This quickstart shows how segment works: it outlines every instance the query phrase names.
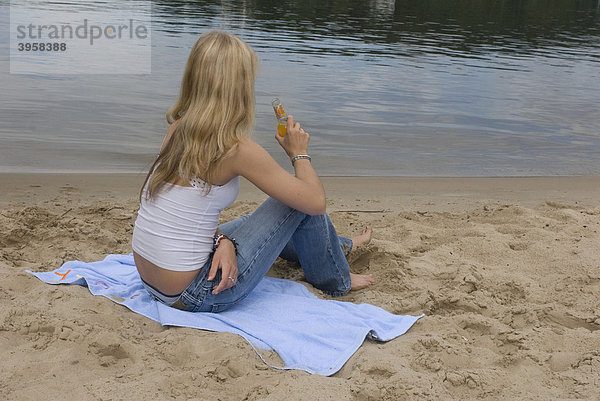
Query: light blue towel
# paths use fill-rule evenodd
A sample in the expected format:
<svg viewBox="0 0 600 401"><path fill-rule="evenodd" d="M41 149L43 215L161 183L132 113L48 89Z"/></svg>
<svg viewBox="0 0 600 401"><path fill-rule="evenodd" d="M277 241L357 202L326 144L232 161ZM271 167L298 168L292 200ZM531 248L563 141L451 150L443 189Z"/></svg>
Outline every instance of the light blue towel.
<svg viewBox="0 0 600 401"><path fill-rule="evenodd" d="M308 291L302 284L286 280L265 277L246 299L228 310L217 314L185 312L167 306L157 301L146 291L136 270L132 255L109 255L102 261L87 263L76 261L67 262L60 268L52 272L29 272L48 284L72 284L87 285L92 294L104 296L164 325L189 327L214 331L223 331L238 334L247 340L260 355L256 347L276 351L286 365L277 369L297 369L326 376L331 375L338 371L359 347L367 336L373 340L387 341L405 333L420 317L395 315L373 305L320 299Z"/></svg>

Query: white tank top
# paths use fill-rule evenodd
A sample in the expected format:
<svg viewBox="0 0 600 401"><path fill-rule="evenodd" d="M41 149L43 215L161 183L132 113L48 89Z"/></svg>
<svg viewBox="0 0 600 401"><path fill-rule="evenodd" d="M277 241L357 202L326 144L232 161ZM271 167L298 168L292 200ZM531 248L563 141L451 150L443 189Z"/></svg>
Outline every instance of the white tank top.
<svg viewBox="0 0 600 401"><path fill-rule="evenodd" d="M212 251L214 235L218 224L220 212L234 202L239 192L239 176L221 186L212 185L209 195L204 194L205 182L197 178L190 181L191 187L176 185L167 183L149 200L145 199L147 184L144 190L133 233L132 248L140 256L162 268L174 271L191 271L202 268Z"/></svg>

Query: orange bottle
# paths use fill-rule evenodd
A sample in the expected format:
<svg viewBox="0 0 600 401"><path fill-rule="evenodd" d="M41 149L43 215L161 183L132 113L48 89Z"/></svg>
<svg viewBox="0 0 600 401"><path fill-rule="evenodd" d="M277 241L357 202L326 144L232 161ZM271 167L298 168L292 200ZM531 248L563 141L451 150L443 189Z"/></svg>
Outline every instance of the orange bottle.
<svg viewBox="0 0 600 401"><path fill-rule="evenodd" d="M277 97L272 101L272 105L274 109L277 121L277 131L279 136L285 137L287 130L287 116L283 107L283 106Z"/></svg>

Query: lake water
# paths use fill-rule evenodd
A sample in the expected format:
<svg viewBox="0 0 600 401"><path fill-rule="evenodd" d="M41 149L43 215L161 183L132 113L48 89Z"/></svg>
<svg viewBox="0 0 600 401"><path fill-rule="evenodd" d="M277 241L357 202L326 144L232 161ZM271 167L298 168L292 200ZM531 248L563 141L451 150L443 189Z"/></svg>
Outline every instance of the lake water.
<svg viewBox="0 0 600 401"><path fill-rule="evenodd" d="M289 170L289 163L273 137L275 125L271 99L278 96L286 108L311 134L311 156L320 175L474 176L600 175L600 1L558 1L348 0L158 1L152 2L152 73L148 75L9 74L9 5L0 1L0 86L0 172L142 172L148 168L161 143L167 126L164 115L176 98L183 69L190 48L201 33L216 28L237 34L256 49L261 65L256 87L257 119L253 137ZM122 0L70 2L28 1L29 7L51 8L60 3L70 3L69 12L83 14L95 8L119 10ZM115 59L114 69L122 68Z"/></svg>

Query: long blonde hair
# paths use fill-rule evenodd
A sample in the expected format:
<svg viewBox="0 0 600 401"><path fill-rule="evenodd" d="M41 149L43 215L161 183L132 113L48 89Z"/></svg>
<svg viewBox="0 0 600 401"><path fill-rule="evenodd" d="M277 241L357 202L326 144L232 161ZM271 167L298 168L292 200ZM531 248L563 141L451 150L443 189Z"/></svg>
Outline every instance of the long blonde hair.
<svg viewBox="0 0 600 401"><path fill-rule="evenodd" d="M146 198L150 198L170 179L178 175L187 183L195 175L208 183L207 194L213 177L215 165L233 152L242 138L250 133L254 124L255 108L254 83L259 60L252 48L235 35L219 31L211 31L201 35L191 50L182 80L179 98L166 114L167 122L171 124L178 121L171 136L149 170L140 192L140 200L147 182Z"/></svg>

